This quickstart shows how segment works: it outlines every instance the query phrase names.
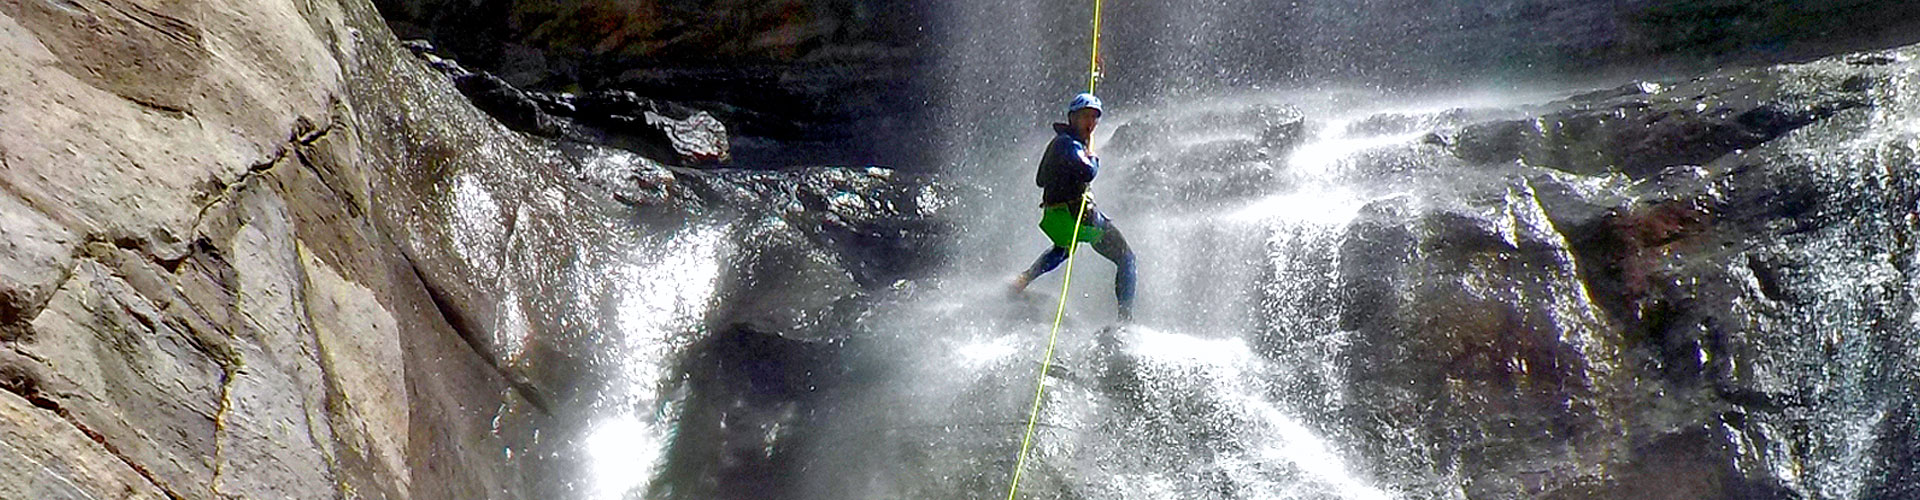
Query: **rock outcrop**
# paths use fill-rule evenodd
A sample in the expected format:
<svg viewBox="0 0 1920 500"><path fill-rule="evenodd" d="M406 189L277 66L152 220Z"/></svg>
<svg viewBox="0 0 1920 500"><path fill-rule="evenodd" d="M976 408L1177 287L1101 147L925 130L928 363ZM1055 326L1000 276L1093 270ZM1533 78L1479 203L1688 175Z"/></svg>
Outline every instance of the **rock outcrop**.
<svg viewBox="0 0 1920 500"><path fill-rule="evenodd" d="M1819 498L1908 489L1897 477L1914 469L1910 456L1877 452L1911 446L1913 401L1904 395L1920 376L1904 362L1915 354L1918 299L1914 294L1915 154L1908 123L1920 110L1910 79L1916 49L1908 48L1764 68L1731 70L1688 81L1638 83L1517 111L1525 117L1440 126L1434 140L1358 161L1355 170L1410 193L1371 202L1350 227L1340 251L1340 329L1354 335L1338 355L1345 381L1333 426L1359 435L1376 467L1403 490L1431 496L1571 498Z"/></svg>
<svg viewBox="0 0 1920 500"><path fill-rule="evenodd" d="M1843 111L1865 106L1874 80L1864 75L1845 72L1809 72L1787 75L1767 75L1768 69L1731 72L1678 83L1645 82L1584 94L1552 105L1561 110L1525 119L1479 123L1461 129L1455 138L1454 154L1474 163L1492 163L1517 160L1584 175L1620 172L1635 178L1649 177L1672 165L1699 165L1727 154L1751 148Z"/></svg>
<svg viewBox="0 0 1920 500"><path fill-rule="evenodd" d="M750 177L781 174L678 171L626 151L520 134L474 107L442 73L408 53L367 1L158 3L139 0L70 3L18 2L0 5L0 158L0 412L0 495L9 498L529 498L536 489L510 448L528 427L502 428L575 408L579 370L531 371L528 360L561 358L555 366L591 365L567 343L615 328L607 311L577 305L618 297L617 288L574 289L575 276L614 278L648 220L675 227L692 218L758 217L754 207L729 207L727 189L745 190L741 203L783 207L807 233L782 225L728 235L774 255L817 255L798 267L740 262L762 287L777 286L789 274L835 284L825 295L768 310L762 323L778 333L874 283L892 283L918 264L857 253L911 225L928 215L895 199L926 199L927 180L893 182L889 169L823 169L802 187ZM725 154L721 151L675 151L694 160ZM610 113L605 119L652 119L652 115Z"/></svg>
<svg viewBox="0 0 1920 500"><path fill-rule="evenodd" d="M404 43L408 49L453 79L456 87L480 108L515 130L550 138L618 147L672 165L714 165L731 159L727 128L709 113L680 105L641 97L629 91L607 90L580 94L523 90L490 73L469 71L457 62L435 54L431 45L425 41L415 40Z"/></svg>
<svg viewBox="0 0 1920 500"><path fill-rule="evenodd" d="M105 1L61 5L33 2L0 5L0 31L9 43L0 55L0 77L10 91L0 99L0 148L5 272L0 373L4 373L4 428L9 498L513 498L514 472L504 468L488 422L504 394L503 376L451 329L395 241L407 234L378 217L385 166L367 154L365 119L351 82L395 44L368 4L265 2L164 3Z"/></svg>
<svg viewBox="0 0 1920 500"><path fill-rule="evenodd" d="M1119 124L1101 152L1131 169L1122 170L1127 186L1152 195L1140 197L1160 205L1232 204L1266 192L1285 182L1286 156L1307 139L1306 117L1297 109L1271 104L1260 104L1241 109L1196 111L1162 116L1143 116Z"/></svg>
<svg viewBox="0 0 1920 500"><path fill-rule="evenodd" d="M683 150L676 134L715 134L700 116L622 93L541 94L410 54L367 1L0 2L0 495L5 498L254 498L515 499L578 493L589 460L578 455L607 415L632 419L659 456L642 455L607 492L663 491L700 498L771 496L808 484L788 474L840 463L799 453L838 437L827 419L891 409L828 407L885 392L844 353L854 326L942 259L953 187L930 175L878 167L818 167L752 171L678 168L715 158L714 140ZM1180 408L1184 421L1121 408L1104 456L1145 471L1159 464L1131 449L1163 449L1205 466L1211 444L1273 431L1278 400L1312 410L1302 419L1357 447L1356 471L1393 491L1432 497L1900 498L1915 495L1917 340L1915 115L1915 48L1670 82L1643 83L1523 109L1386 115L1348 125L1357 134L1436 133L1338 166L1338 173L1382 192L1360 212L1311 277L1275 270L1271 279L1335 279L1259 298L1266 331L1220 344L1231 362L1155 365L1142 355L1060 379L1088 407ZM1201 118L1229 133L1177 148L1149 119L1116 132L1116 152L1147 164L1132 173L1150 198L1202 193L1238 203L1292 178L1284 153L1300 144L1310 122L1286 109ZM1236 368L1255 355L1281 359L1297 346L1336 375L1266 396ZM555 116L605 132L646 124L667 137L624 151L617 140L572 140ZM975 487L996 458L967 458L913 488ZM1288 329L1279 305L1335 311L1328 339ZM797 22L797 36L731 48L800 51L829 36L818 22ZM718 71L736 93L764 81ZM929 451L960 444L952 434L923 441ZM1149 393L1134 387L1169 378L1184 384ZM612 77L642 84L671 78L645 73ZM600 19L559 12L560 26ZM462 93L500 96L482 109Z"/></svg>

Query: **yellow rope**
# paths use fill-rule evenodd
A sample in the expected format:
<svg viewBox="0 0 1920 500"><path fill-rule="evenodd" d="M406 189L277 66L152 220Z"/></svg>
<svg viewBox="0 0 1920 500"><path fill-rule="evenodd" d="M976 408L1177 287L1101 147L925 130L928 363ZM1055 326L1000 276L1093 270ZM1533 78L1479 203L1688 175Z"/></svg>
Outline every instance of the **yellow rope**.
<svg viewBox="0 0 1920 500"><path fill-rule="evenodd" d="M1044 392L1046 377L1050 367L1051 358L1055 349L1058 332L1062 323L1073 267L1075 252L1079 244L1077 239L1087 204L1087 197L1083 195L1070 243L1067 261L1061 289L1061 295L1043 359L1043 363L1036 386L1036 391L1009 491L1008 500L1014 500L1028 455Z"/></svg>
<svg viewBox="0 0 1920 500"><path fill-rule="evenodd" d="M1059 330L1063 320L1077 248L1080 243L1078 239L1090 196L1083 192L1076 217L1074 229L1069 240L1068 253L1056 315L1050 331L1036 388L1035 395L1010 486L1008 500L1015 500L1030 448L1038 415L1043 398L1047 374L1050 368ZM1094 93L1099 74L1099 43L1102 0L1094 0L1094 12L1092 28L1092 46L1089 69L1088 94ZM1092 137L1086 137L1087 150L1092 151Z"/></svg>
<svg viewBox="0 0 1920 500"><path fill-rule="evenodd" d="M1092 46L1089 69L1088 94L1095 93L1096 83L1100 75L1099 52L1101 9L1101 0L1095 0L1092 33Z"/></svg>

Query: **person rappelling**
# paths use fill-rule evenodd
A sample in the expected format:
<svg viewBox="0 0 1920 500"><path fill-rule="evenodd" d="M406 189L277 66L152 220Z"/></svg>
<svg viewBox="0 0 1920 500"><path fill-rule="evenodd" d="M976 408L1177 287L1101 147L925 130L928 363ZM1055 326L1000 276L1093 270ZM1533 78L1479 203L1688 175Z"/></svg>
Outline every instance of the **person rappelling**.
<svg viewBox="0 0 1920 500"><path fill-rule="evenodd" d="M1093 202L1087 187L1099 172L1099 160L1088 146L1102 113L1102 102L1091 93L1081 93L1067 105L1067 122L1052 124L1057 134L1044 151L1038 167L1035 183L1043 189L1039 227L1053 244L1030 267L1016 276L1011 284L1011 292L1018 294L1034 279L1054 269L1069 258L1070 247L1081 242L1089 243L1095 251L1117 266L1114 289L1120 322L1131 322L1136 278L1135 258L1121 233Z"/></svg>

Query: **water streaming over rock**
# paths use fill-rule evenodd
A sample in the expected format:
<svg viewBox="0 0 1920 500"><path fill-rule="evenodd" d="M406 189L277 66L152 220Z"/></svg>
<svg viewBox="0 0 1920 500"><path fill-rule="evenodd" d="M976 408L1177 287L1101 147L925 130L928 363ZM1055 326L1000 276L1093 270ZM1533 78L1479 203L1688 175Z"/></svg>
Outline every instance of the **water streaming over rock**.
<svg viewBox="0 0 1920 500"><path fill-rule="evenodd" d="M871 10L867 0L765 4L675 2L673 19L747 19L701 36L607 21L602 6L648 9L658 2L599 2L550 20L480 16L550 7L507 0L383 1L471 34L512 22L538 36L604 27L545 50L509 40L519 79L617 71L669 36L681 51L721 42L717 72L651 72L626 82L744 105L713 115L748 122L759 158L821 158L819 148L870 136L837 158L907 150L946 160L937 166L674 167L576 135L516 133L511 114L581 101L524 95L476 108L415 44L401 45L370 1L128 2L10 2L0 9L0 151L0 498L294 498L791 499L1000 497L1013 470L1061 275L1010 295L1004 281L1041 251L1030 174L1060 104L1082 86L1087 6L1025 0L989 0ZM1251 0L1110 1L1108 120L1097 141L1108 167L1093 190L1142 255L1141 322L1112 329L1111 265L1082 255L1022 490L1024 498L1639 498L1920 499L1920 314L1915 236L1920 228L1920 46L1857 52L1915 42L1916 2ZM805 67L766 76L731 64L762 50ZM1637 79L1592 84L1560 70L1597 61ZM659 107L605 92L616 122ZM1708 70L1658 57L1673 49L1704 58ZM823 135L801 124L855 114ZM806 99L832 94L849 101L819 109Z"/></svg>
<svg viewBox="0 0 1920 500"><path fill-rule="evenodd" d="M1095 140L1107 166L1092 189L1142 259L1140 323L1113 329L1112 265L1088 252L1080 256L1020 498L1374 499L1379 498L1891 498L1914 494L1914 373L1920 312L1914 305L1915 152L1920 143L1920 99L1913 48L1660 82L1414 93L1321 88L1192 90L1192 74L1121 87ZM873 211L863 196L765 197L784 181L716 177L701 193L713 199L793 203L766 211L708 211L700 224L633 237L618 265L577 277L583 283L606 281L614 325L586 346L610 378L583 390L559 439L523 450L556 457L552 491L573 498L976 498L1006 494L1059 288L1059 272L1012 296L1004 283L1044 249L1030 178L1058 105L1078 90L1079 69L1050 62L1081 47L1078 11L1007 0L951 6L942 68L936 134L948 163L939 187L908 193L913 213L952 219L945 264L897 281L835 274L857 258L787 242L806 210ZM1143 66L1180 67L1191 55L1164 49ZM1168 24L1204 36L1213 12ZM833 176L834 186L871 186Z"/></svg>

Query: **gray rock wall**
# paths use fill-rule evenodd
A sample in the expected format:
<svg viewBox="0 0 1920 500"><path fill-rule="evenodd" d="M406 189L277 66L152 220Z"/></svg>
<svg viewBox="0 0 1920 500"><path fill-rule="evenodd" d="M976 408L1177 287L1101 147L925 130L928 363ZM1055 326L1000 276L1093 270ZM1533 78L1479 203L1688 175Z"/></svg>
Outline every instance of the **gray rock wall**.
<svg viewBox="0 0 1920 500"><path fill-rule="evenodd" d="M664 367L702 335L739 321L781 336L798 335L865 288L886 287L920 266L937 234L913 200L932 199L928 182L880 168L813 168L797 173L674 170L627 152L518 134L473 106L446 76L402 48L369 1L161 2L126 0L51 3L31 0L0 7L0 249L0 498L279 498L485 499L574 491L580 451L572 439L604 406L630 355ZM688 323L645 353L626 343L637 321L668 321L646 315L645 275L634 261L677 246L672 234L648 234L648 229L717 226L716 264L715 298L685 305ZM689 441L677 449L698 454L703 443Z"/></svg>
<svg viewBox="0 0 1920 500"><path fill-rule="evenodd" d="M1404 156L1385 156L1376 167L1443 171L1473 179L1427 195L1383 199L1364 209L1341 250L1342 327L1356 338L1337 358L1350 378L1342 394L1358 404L1333 412L1341 426L1370 437L1362 450L1389 481L1408 477L1404 490L1439 498L1902 498L1913 458L1894 451L1910 448L1915 320L1913 291L1914 143L1905 131L1916 109L1911 78L1915 48L1836 56L1801 64L1726 70L1690 80L1630 85L1559 101L1525 119L1480 122Z"/></svg>
<svg viewBox="0 0 1920 500"><path fill-rule="evenodd" d="M516 498L518 491L490 422L509 394L507 378L457 331L444 313L455 311L433 295L408 252L413 227L445 221L396 217L388 208L420 205L390 184L409 181L396 165L432 166L473 151L445 152L429 159L394 150L389 138L417 142L448 130L421 128L391 108L454 93L412 62L367 2L173 2L167 1L0 2L0 246L0 482L0 498ZM458 131L476 141L517 141L496 125ZM396 76L413 75L407 91L368 95Z"/></svg>

